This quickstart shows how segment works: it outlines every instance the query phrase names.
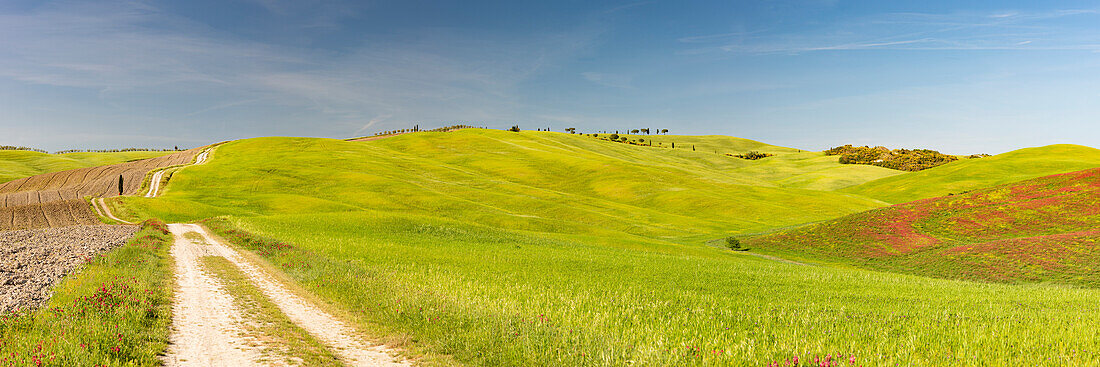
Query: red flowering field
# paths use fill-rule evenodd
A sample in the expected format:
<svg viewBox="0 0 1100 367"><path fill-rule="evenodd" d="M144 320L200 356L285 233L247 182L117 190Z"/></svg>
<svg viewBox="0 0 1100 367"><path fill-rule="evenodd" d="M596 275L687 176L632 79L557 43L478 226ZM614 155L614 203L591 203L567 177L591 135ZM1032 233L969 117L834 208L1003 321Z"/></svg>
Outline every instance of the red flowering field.
<svg viewBox="0 0 1100 367"><path fill-rule="evenodd" d="M786 231L747 239L748 246L761 252L855 264L874 268L953 278L1014 282L1051 281L1082 284L1100 284L1100 252L1096 245L1100 237L1100 169L1090 169L1013 183L958 195L926 199L873 210Z"/></svg>

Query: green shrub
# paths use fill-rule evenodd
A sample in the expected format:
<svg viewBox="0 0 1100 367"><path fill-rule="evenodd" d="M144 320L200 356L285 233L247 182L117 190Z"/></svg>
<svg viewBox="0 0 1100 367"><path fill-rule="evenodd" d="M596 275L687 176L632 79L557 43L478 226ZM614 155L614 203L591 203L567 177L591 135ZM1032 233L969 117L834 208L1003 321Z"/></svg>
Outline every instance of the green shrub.
<svg viewBox="0 0 1100 367"><path fill-rule="evenodd" d="M730 236L725 238L726 243L728 248L729 248L736 251L744 250L741 245L741 242L736 238L732 236Z"/></svg>
<svg viewBox="0 0 1100 367"><path fill-rule="evenodd" d="M905 171L918 171L948 163L959 159L953 156L943 154L937 151L925 149L897 149L891 150L884 147L856 147L849 145L833 148L825 151L825 155L840 155L838 162L842 164L864 164Z"/></svg>
<svg viewBox="0 0 1100 367"><path fill-rule="evenodd" d="M731 154L727 153L726 155L744 159L751 160L756 160L768 157L774 156L774 154L758 152L759 151L751 151L744 154Z"/></svg>

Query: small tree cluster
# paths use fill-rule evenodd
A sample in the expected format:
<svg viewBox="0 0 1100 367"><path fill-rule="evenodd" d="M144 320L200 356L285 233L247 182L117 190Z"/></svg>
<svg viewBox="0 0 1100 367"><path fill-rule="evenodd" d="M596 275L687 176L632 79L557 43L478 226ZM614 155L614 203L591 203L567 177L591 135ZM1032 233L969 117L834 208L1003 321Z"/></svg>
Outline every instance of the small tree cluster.
<svg viewBox="0 0 1100 367"><path fill-rule="evenodd" d="M648 128L640 128L638 129L633 129L629 130L630 135L631 134L643 134L650 135L652 131L656 131L657 134L667 134L668 130L669 129L656 129L652 130Z"/></svg>
<svg viewBox="0 0 1100 367"><path fill-rule="evenodd" d="M891 150L885 147L880 146L872 148L867 146L855 147L849 144L840 147L836 147L825 151L825 155L840 155L838 162L842 164L865 164L906 171L918 171L948 163L959 159L954 156L943 154L937 151L926 149L897 149Z"/></svg>
<svg viewBox="0 0 1100 367"><path fill-rule="evenodd" d="M725 238L726 246L732 250L739 251L746 250L742 246L740 241L736 237L730 236Z"/></svg>
<svg viewBox="0 0 1100 367"><path fill-rule="evenodd" d="M774 156L774 154L768 153L764 153L756 151L752 151L742 154L733 154L727 153L726 155L744 159L751 160L756 160L768 157Z"/></svg>
<svg viewBox="0 0 1100 367"><path fill-rule="evenodd" d="M518 125L513 125L512 127L507 130L509 131L516 132L520 132L520 127L519 129Z"/></svg>

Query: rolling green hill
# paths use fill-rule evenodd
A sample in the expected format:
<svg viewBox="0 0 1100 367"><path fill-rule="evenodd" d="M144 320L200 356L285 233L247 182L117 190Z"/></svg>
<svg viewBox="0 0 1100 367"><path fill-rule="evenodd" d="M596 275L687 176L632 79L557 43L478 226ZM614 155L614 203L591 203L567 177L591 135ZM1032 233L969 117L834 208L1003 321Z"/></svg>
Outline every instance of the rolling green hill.
<svg viewBox="0 0 1100 367"><path fill-rule="evenodd" d="M750 179L753 185L774 186L830 191L864 183L878 179L902 174L905 172L874 166L850 165L838 164L836 157L825 156L823 152L813 152L777 146L747 139L726 136L622 135L634 140L641 138L652 144L668 150L675 142L677 151L684 152L691 151L693 145L700 157L719 169L740 177ZM725 154L742 154L750 151L757 151L776 155L756 161L750 161L726 156Z"/></svg>
<svg viewBox="0 0 1100 367"><path fill-rule="evenodd" d="M89 167L114 164L162 156L174 152L146 151L119 152L105 153L79 153L51 154L29 151L7 150L0 150L0 183L40 174Z"/></svg>
<svg viewBox="0 0 1100 367"><path fill-rule="evenodd" d="M172 220L189 220L223 214L263 215L370 210L432 213L436 216L487 223L501 223L537 231L570 232L588 226L667 238L710 236L731 231L753 231L826 219L883 205L855 195L783 187L766 179L786 179L794 175L769 172L769 176L739 173L770 162L757 162L706 153L635 146L564 134L531 132L517 133L487 130L467 130L450 133L408 134L371 142L351 142L323 139L263 138L235 142L218 149L219 160L208 165L187 169L203 175L180 175L163 195L164 202L180 202L161 211L151 208L150 214Z"/></svg>
<svg viewBox="0 0 1100 367"><path fill-rule="evenodd" d="M410 353L477 365L764 365L798 356L804 361L829 354L864 365L945 365L974 360L1012 363L1051 359L1067 365L1100 359L1097 312L1100 290L970 283L844 268L794 265L705 245L703 240L733 233L759 232L859 212L885 204L855 195L796 187L841 187L883 174L879 170L852 171L815 153L778 149L775 156L752 162L709 152L635 146L567 134L470 130L447 133L414 133L368 142L297 138L263 138L231 142L217 148L209 163L177 171L161 198L125 198L125 215L185 221L219 216L206 222L215 232L258 254L316 296L357 318L358 326L386 340L407 340ZM716 147L740 141L717 137L698 137Z"/></svg>
<svg viewBox="0 0 1100 367"><path fill-rule="evenodd" d="M985 158L973 159L964 159L941 166L921 171L887 177L843 189L842 191L877 199L892 203L899 203L962 192L1054 174L1076 171L1100 166L1100 150L1076 145L1051 145L1042 147L1022 149Z"/></svg>
<svg viewBox="0 0 1100 367"><path fill-rule="evenodd" d="M758 250L782 256L837 261L888 270L943 277L1001 281L1053 282L1100 286L1100 253L1095 246L1100 236L1100 168L1043 177L952 196L921 200L851 215L838 219L754 238L747 245Z"/></svg>

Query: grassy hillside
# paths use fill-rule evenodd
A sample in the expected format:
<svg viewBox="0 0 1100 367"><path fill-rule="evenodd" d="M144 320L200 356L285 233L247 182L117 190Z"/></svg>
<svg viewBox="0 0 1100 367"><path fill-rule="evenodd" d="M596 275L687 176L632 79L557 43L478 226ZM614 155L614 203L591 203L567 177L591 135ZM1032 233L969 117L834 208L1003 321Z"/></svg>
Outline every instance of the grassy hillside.
<svg viewBox="0 0 1100 367"><path fill-rule="evenodd" d="M898 203L962 192L1054 174L1076 171L1100 166L1100 150L1076 145L1053 145L1041 147L1022 149L985 158L973 159L964 159L931 169L883 178L843 189L843 191L877 199L892 203Z"/></svg>
<svg viewBox="0 0 1100 367"><path fill-rule="evenodd" d="M753 185L788 187L830 191L904 173L900 171L880 167L847 165L839 164L836 157L825 156L823 152L812 152L772 145L752 140L726 136L622 135L632 140L645 139L648 144L656 145L660 149L672 150L672 143L676 144L675 151L681 153L693 151L691 146L695 146L694 156L731 175L749 179ZM751 151L774 154L774 156L755 161L748 161L738 158L726 156L726 154L742 154Z"/></svg>
<svg viewBox="0 0 1100 367"><path fill-rule="evenodd" d="M777 146L753 140L729 136L717 135L692 136L678 135L645 135L619 134L631 140L645 139L647 144L649 144L671 148L672 144L676 143L676 148L690 151L694 145L697 152L714 153L740 153L754 150L771 153L792 153L800 151L792 148ZM610 134L599 134L603 137Z"/></svg>
<svg viewBox="0 0 1100 367"><path fill-rule="evenodd" d="M749 168L760 163L706 153L635 146L555 133L466 130L460 132L411 134L370 142L348 142L328 139L264 138L234 142L218 149L219 159L174 178L159 202L173 205L145 205L148 215L162 215L171 220L189 220L223 214L264 215L371 210L432 213L437 216L535 231L563 233L589 230L585 227L666 238L702 238L728 232L753 231L826 219L883 205L879 202L852 195L787 188L735 170Z"/></svg>
<svg viewBox="0 0 1100 367"><path fill-rule="evenodd" d="M0 183L40 174L89 167L114 164L149 158L157 157L173 153L174 152L154 152L146 151L99 153L82 153L50 154L28 151L2 150L0 154Z"/></svg>
<svg viewBox="0 0 1100 367"><path fill-rule="evenodd" d="M208 223L216 232L264 257L317 296L359 317L358 325L390 340L410 340L413 353L444 354L460 362L480 365L761 365L798 356L804 361L829 354L864 365L944 365L966 360L1075 364L1100 358L1097 311L1100 292L1087 289L979 284L850 269L792 265L704 245L702 239L765 230L862 211L882 203L845 194L783 187L785 181L838 182L818 153L789 152L754 162L704 152L632 146L555 133L466 130L452 133L412 134L360 143L320 139L268 138L232 142L220 147L210 163L178 171L161 199L125 198L131 216L158 214L180 221L225 215ZM819 168L816 179L795 169L800 164Z"/></svg>
<svg viewBox="0 0 1100 367"><path fill-rule="evenodd" d="M1004 281L1047 281L1100 286L1100 253L1096 247L1100 232L1100 168L1039 178L953 196L922 200L856 214L839 219L751 239L748 245L764 252L837 261L884 269L944 277Z"/></svg>

